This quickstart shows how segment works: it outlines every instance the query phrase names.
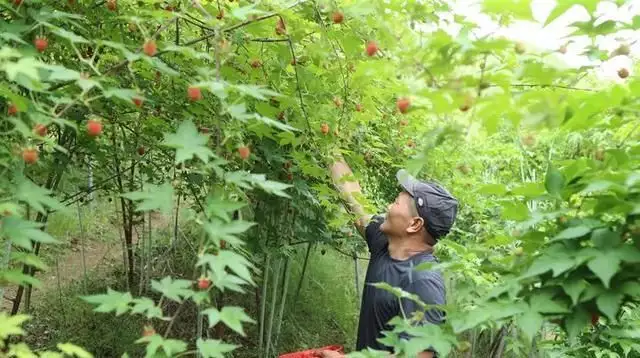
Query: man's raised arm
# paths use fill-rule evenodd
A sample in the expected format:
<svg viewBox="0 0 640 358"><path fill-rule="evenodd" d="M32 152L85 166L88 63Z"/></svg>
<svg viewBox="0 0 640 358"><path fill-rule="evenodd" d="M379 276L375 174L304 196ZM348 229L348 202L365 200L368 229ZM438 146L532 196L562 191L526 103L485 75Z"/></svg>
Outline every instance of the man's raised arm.
<svg viewBox="0 0 640 358"><path fill-rule="evenodd" d="M364 237L365 228L371 217L372 216L366 213L363 205L357 200L362 194L360 185L353 177L353 173L351 169L341 156L339 156L330 167L331 176L335 185L336 185L342 196L346 200L350 210L350 211L357 216L356 227Z"/></svg>

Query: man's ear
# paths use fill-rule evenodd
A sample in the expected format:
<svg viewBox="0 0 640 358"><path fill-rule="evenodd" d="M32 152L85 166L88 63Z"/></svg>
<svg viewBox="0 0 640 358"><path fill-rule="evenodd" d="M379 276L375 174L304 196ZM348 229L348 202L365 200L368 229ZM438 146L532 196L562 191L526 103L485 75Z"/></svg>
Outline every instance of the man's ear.
<svg viewBox="0 0 640 358"><path fill-rule="evenodd" d="M407 232L412 233L416 233L420 231L424 226L424 221L425 220L420 217L414 217L412 222L408 228L407 227Z"/></svg>

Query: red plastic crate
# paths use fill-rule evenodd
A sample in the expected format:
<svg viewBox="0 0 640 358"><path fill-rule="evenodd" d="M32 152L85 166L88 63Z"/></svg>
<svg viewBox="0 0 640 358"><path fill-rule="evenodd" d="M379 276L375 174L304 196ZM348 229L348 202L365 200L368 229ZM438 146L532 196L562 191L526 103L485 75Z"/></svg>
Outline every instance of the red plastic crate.
<svg viewBox="0 0 640 358"><path fill-rule="evenodd" d="M316 358L315 352L327 350L343 353L343 346L335 345L330 345L332 346L327 346L319 348L312 349L298 352L288 353L279 356L279 358Z"/></svg>

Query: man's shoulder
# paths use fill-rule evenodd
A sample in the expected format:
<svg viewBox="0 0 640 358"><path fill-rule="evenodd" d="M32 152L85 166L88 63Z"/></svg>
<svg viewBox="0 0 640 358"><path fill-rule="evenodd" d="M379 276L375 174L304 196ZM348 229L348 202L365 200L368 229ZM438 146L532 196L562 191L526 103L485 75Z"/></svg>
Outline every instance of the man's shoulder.
<svg viewBox="0 0 640 358"><path fill-rule="evenodd" d="M415 258L412 262L412 268L407 276L408 280L407 284L411 284L417 281L430 281L435 284L442 285L444 282L443 274L440 270L428 267L425 267L421 264L430 263L434 265L439 263L437 257L432 254L426 254ZM423 266L418 269L419 266Z"/></svg>

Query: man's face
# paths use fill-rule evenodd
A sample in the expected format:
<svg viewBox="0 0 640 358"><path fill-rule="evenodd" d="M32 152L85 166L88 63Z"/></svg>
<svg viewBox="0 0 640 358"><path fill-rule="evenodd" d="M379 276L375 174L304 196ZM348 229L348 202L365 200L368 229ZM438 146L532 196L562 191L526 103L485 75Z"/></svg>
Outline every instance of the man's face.
<svg viewBox="0 0 640 358"><path fill-rule="evenodd" d="M385 219L380 228L383 233L393 236L403 236L407 234L415 220L417 215L417 210L413 199L409 193L403 191L399 193L394 202L389 204L387 213Z"/></svg>

